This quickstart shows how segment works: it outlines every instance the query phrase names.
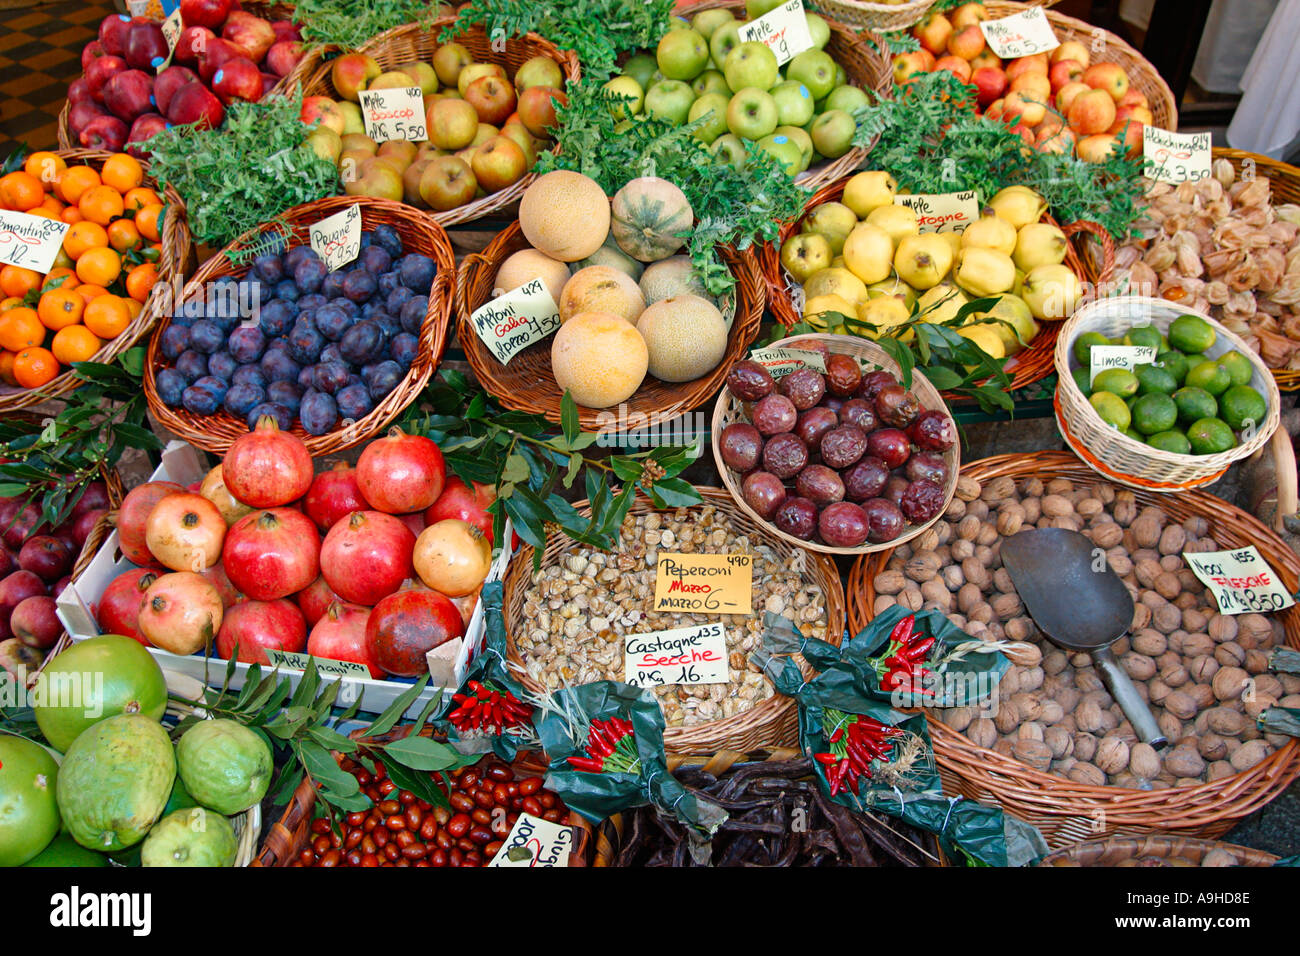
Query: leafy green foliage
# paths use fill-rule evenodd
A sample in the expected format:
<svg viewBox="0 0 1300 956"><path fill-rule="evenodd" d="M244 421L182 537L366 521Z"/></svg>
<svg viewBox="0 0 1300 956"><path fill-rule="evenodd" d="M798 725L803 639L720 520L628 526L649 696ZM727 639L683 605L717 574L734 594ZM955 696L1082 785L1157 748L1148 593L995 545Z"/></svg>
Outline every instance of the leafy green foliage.
<svg viewBox="0 0 1300 956"><path fill-rule="evenodd" d="M256 103L232 102L221 130L200 129L193 125L174 126L149 139L147 146L151 154L151 171L162 183L173 186L185 201L190 228L196 240L218 248L294 206L335 194L339 185L336 165L318 156L304 141L311 128L300 122L301 96L296 94L290 97L269 97Z"/></svg>
<svg viewBox="0 0 1300 956"><path fill-rule="evenodd" d="M294 6L293 21L299 25L306 47L333 45L350 50L358 48L373 36L392 28L408 23L430 23L433 19L447 11L436 4L431 4L424 0L298 0Z"/></svg>

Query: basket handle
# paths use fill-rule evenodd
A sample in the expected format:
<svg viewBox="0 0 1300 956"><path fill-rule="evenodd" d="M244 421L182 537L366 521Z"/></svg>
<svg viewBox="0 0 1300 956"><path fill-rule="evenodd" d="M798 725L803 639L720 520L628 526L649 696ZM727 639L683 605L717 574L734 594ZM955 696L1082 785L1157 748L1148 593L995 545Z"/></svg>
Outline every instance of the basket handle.
<svg viewBox="0 0 1300 956"><path fill-rule="evenodd" d="M457 313L463 313L467 318L470 313L467 296L467 287L471 270L476 267L476 262L485 265L490 265L489 259L481 253L470 253L464 259L456 273L455 294L455 309Z"/></svg>
<svg viewBox="0 0 1300 956"><path fill-rule="evenodd" d="M1097 283L1114 271L1116 256L1116 247L1114 239L1104 227L1097 223L1085 220L1080 220L1075 222L1063 224L1061 228L1063 233L1070 238L1082 233L1088 234L1100 244L1102 252L1102 265L1097 275ZM1085 265L1089 264L1085 258Z"/></svg>
<svg viewBox="0 0 1300 956"><path fill-rule="evenodd" d="M1271 449L1274 460L1277 485L1277 502L1273 525L1274 529L1280 533L1286 531L1284 521L1287 516L1294 515L1300 508L1298 496L1297 461L1291 437L1285 428L1279 426L1275 430L1271 440Z"/></svg>

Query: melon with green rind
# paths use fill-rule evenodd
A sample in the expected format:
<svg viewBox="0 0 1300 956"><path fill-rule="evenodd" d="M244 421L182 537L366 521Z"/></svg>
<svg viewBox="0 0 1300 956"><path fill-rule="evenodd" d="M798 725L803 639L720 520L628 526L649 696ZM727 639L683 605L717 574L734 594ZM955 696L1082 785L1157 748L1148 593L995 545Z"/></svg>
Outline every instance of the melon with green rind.
<svg viewBox="0 0 1300 956"><path fill-rule="evenodd" d="M176 759L179 775L187 791L199 805L226 815L242 812L259 803L269 787L273 769L271 749L259 735L236 721L220 718L197 722L183 734L176 747Z"/></svg>
<svg viewBox="0 0 1300 956"><path fill-rule="evenodd" d="M684 295L663 300L645 309L637 323L637 330L647 342L650 374L664 382L684 382L696 380L712 370L723 360L727 345L727 329L721 313L711 302L698 296Z"/></svg>
<svg viewBox="0 0 1300 956"><path fill-rule="evenodd" d="M140 864L145 867L232 867L238 854L238 841L232 826L227 818L211 810L197 806L178 810L162 818L150 831L142 846Z"/></svg>
<svg viewBox="0 0 1300 956"><path fill-rule="evenodd" d="M119 851L143 840L164 809L176 775L176 759L168 734L158 721L141 714L121 714L96 723L79 736L66 753L58 776L57 797L59 810L71 835L85 848L102 851Z"/></svg>
<svg viewBox="0 0 1300 956"><path fill-rule="evenodd" d="M655 262L672 255L685 244L694 220L694 213L684 193L675 184L657 177L642 177L629 181L615 194L612 205L611 231L622 251L644 262Z"/></svg>
<svg viewBox="0 0 1300 956"><path fill-rule="evenodd" d="M640 278L640 284L647 306L674 296L690 294L705 298L710 298L701 278L696 272L688 255L674 255L648 265Z"/></svg>
<svg viewBox="0 0 1300 956"><path fill-rule="evenodd" d="M14 734L0 733L0 867L21 866L43 851L58 833L61 824L56 795L59 767L54 757L44 748L35 742Z"/></svg>
<svg viewBox="0 0 1300 956"><path fill-rule="evenodd" d="M625 273L634 280L640 280L645 268L644 264L630 256L621 249L612 235L607 236L602 246L589 256L574 264L579 269L594 265L602 265L617 269Z"/></svg>

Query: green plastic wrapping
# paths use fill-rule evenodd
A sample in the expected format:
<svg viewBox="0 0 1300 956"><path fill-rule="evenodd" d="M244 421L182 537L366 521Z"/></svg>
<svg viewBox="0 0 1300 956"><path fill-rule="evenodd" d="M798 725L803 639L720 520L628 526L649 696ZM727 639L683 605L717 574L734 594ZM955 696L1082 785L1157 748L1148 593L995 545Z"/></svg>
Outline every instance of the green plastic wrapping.
<svg viewBox="0 0 1300 956"><path fill-rule="evenodd" d="M1291 736L1300 737L1300 709L1277 707L1272 707L1263 711L1257 718L1257 723L1261 731L1268 733L1277 733Z"/></svg>
<svg viewBox="0 0 1300 956"><path fill-rule="evenodd" d="M1280 647L1271 651L1269 656L1268 669L1277 672L1300 674L1300 651L1284 647Z"/></svg>

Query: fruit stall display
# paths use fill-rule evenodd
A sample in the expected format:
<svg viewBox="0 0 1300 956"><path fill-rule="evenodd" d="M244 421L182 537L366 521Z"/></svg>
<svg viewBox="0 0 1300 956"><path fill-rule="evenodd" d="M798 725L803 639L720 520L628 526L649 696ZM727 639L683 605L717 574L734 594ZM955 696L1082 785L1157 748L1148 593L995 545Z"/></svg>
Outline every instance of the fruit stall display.
<svg viewBox="0 0 1300 956"><path fill-rule="evenodd" d="M141 162L129 154L78 149L34 152L25 157L22 167L0 176L0 206L70 224L50 272L44 274L17 264L0 264L0 381L0 411L15 411L70 392L81 382L69 366L79 361L111 362L133 345L152 325L170 286L181 274L190 255L190 236L178 197L169 190L161 190Z"/></svg>
<svg viewBox="0 0 1300 956"><path fill-rule="evenodd" d="M161 319L150 341L144 384L151 412L160 423L200 448L221 453L266 414L304 439L314 455L334 452L363 442L387 427L427 384L446 347L455 260L444 230L428 217L389 200L335 197L291 209L274 226L246 236L205 263L185 287L185 305ZM361 253L349 267L330 272L308 242L312 225L355 206L360 207Z"/></svg>

